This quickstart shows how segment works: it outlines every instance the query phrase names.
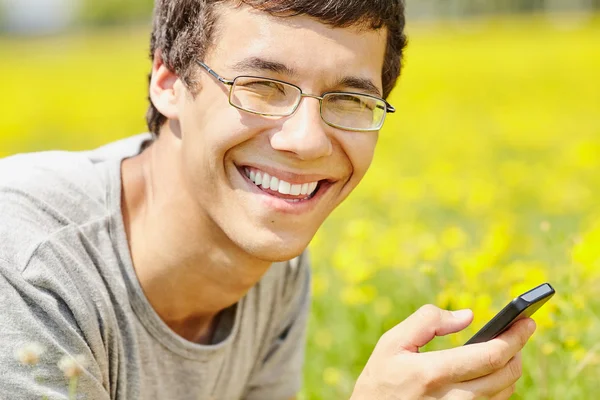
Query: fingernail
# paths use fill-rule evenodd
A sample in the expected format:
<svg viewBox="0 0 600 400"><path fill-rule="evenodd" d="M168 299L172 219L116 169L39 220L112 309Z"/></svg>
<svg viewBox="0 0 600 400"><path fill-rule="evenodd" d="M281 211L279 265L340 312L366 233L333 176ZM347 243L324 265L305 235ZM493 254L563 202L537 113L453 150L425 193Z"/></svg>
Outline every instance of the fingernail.
<svg viewBox="0 0 600 400"><path fill-rule="evenodd" d="M461 310L451 311L451 313L455 318L460 319L464 319L470 317L472 312L470 309L465 309Z"/></svg>

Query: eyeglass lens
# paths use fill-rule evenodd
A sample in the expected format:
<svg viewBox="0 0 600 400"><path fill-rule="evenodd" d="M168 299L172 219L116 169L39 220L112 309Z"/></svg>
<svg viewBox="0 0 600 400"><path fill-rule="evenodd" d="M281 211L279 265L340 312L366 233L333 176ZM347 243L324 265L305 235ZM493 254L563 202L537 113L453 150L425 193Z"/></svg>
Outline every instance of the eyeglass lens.
<svg viewBox="0 0 600 400"><path fill-rule="evenodd" d="M301 91L295 86L281 82L262 78L240 76L235 79L230 94L230 101L232 105L243 110L259 114L271 116L287 116L292 114L299 104L301 97ZM321 115L324 121L334 126L344 129L367 130L375 130L380 129L386 114L386 105L384 101L367 95L344 93L329 93L324 95L321 105Z"/></svg>

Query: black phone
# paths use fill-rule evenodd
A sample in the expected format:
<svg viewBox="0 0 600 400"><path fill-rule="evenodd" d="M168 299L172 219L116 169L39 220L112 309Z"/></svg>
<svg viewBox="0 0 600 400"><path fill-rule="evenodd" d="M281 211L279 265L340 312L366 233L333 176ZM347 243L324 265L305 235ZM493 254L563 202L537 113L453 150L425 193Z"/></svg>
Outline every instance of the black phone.
<svg viewBox="0 0 600 400"><path fill-rule="evenodd" d="M555 294L555 291L549 283L544 283L515 298L509 303L477 333L464 344L466 345L484 342L493 339L505 331L515 322L520 319L529 317L532 315Z"/></svg>

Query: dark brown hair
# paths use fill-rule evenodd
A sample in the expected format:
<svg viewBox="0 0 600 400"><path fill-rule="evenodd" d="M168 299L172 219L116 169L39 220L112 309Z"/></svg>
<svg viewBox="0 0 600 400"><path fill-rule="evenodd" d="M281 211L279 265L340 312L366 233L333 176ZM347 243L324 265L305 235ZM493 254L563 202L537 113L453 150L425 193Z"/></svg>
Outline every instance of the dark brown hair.
<svg viewBox="0 0 600 400"><path fill-rule="evenodd" d="M150 55L153 60L156 51L160 50L165 66L179 76L187 86L193 89L192 74L196 58L202 59L213 43L217 14L214 6L220 3L246 4L256 9L278 16L307 15L334 27L344 27L357 26L368 29L377 30L385 27L388 31L387 46L382 76L384 96L387 98L400 74L403 50L407 41L404 33L405 21L403 0L224 0L156 0L154 12L153 28L150 45ZM166 117L161 114L151 102L146 117L149 130L157 135L161 126L166 122Z"/></svg>

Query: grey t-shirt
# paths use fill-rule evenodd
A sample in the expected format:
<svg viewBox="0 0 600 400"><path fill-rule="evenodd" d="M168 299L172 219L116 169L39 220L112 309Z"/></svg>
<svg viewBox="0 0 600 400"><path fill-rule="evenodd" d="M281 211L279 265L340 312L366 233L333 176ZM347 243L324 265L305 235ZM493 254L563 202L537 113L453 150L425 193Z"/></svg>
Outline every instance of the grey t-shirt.
<svg viewBox="0 0 600 400"><path fill-rule="evenodd" d="M68 382L56 363L65 355L82 355L88 364L77 385L78 399L104 400L169 399L289 399L300 389L309 299L310 273L306 252L292 261L273 264L258 283L237 303L223 312L212 345L203 345L187 341L173 332L158 316L144 295L132 265L121 213L121 161L140 152L149 135L138 135L89 152L46 152L13 156L0 161L0 399L68 399ZM45 350L36 366L23 365L15 354L30 342L40 343Z"/></svg>

